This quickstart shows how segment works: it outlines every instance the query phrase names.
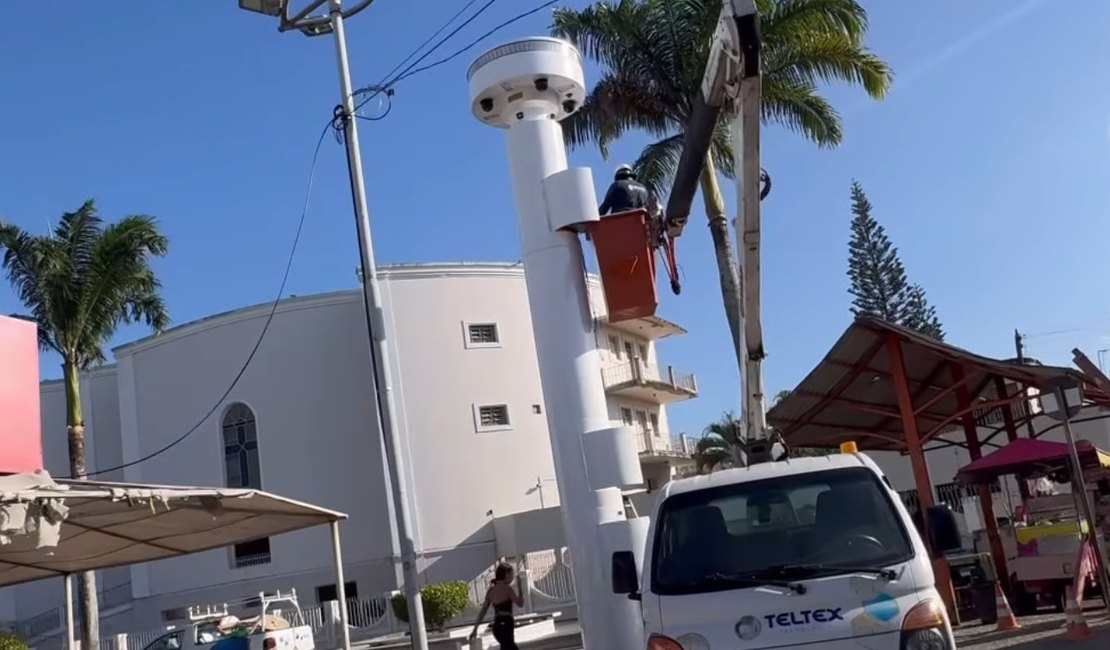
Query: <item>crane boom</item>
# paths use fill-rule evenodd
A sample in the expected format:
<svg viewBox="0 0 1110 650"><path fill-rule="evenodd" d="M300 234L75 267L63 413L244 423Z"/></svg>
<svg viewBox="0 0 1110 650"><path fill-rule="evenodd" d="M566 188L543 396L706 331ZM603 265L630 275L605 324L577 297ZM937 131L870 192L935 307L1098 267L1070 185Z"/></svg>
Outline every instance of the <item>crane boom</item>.
<svg viewBox="0 0 1110 650"><path fill-rule="evenodd" d="M726 0L723 5L699 94L694 103L684 136L684 145L666 207L666 221L669 232L680 232L686 223L718 122L722 114L730 117L730 132L735 156L734 169L739 205L734 227L736 231L741 294L740 332L743 356L741 374L744 435L748 442L768 440L761 364L765 356L761 315L760 290L761 171L760 164L760 116L761 94L760 58L761 42L758 26L758 16L754 0Z"/></svg>

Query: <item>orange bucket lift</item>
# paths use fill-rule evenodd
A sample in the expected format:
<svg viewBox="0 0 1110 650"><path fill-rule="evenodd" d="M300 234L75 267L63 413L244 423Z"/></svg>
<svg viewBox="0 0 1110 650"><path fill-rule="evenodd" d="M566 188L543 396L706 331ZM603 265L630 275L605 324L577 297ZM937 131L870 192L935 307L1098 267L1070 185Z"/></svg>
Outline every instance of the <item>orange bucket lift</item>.
<svg viewBox="0 0 1110 650"><path fill-rule="evenodd" d="M638 209L608 215L588 224L585 229L594 246L610 322L620 322L654 315L658 306L658 294L656 284L656 255L659 255L670 280L673 292L677 295L681 290L675 259L674 235L666 233L661 221L646 210Z"/></svg>

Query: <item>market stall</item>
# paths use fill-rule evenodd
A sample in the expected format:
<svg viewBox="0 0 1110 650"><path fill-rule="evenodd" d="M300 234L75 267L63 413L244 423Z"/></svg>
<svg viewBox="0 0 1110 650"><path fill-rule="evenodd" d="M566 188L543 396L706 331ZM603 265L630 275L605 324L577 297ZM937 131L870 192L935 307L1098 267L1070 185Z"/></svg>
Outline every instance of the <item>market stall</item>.
<svg viewBox="0 0 1110 650"><path fill-rule="evenodd" d="M1092 553L1095 546L1087 542L1092 534L1106 540L1110 534L1110 484L1110 454L1083 440L1075 441L1076 452L1095 512L1099 514L1092 523L1086 520L1075 493L1071 490L1070 451L1066 443L1024 438L1016 440L960 469L956 480L973 485L994 485L1005 476L1012 476L1024 485L1022 502L1014 507L1014 515L1006 526L999 529L1008 575L1014 591L1014 606L1019 615L1033 614L1041 605L1051 605L1064 612L1067 586L1076 586L1080 596L1091 596L1102 591L1098 571L1093 570L1077 576L1076 571L1084 554ZM987 552L991 549L985 531L976 531L976 550Z"/></svg>

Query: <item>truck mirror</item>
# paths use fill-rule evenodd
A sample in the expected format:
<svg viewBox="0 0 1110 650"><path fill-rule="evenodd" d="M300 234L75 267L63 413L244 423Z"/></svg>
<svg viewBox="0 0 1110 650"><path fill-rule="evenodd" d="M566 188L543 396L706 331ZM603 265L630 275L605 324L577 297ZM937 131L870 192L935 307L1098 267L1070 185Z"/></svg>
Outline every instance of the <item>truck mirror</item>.
<svg viewBox="0 0 1110 650"><path fill-rule="evenodd" d="M611 570L612 588L614 594L626 594L630 596L639 592L638 573L636 566L635 557L632 551L617 551L612 554Z"/></svg>
<svg viewBox="0 0 1110 650"><path fill-rule="evenodd" d="M928 508L926 512L926 530L931 550L938 555L958 549L962 547L962 541L955 515L947 505L936 505Z"/></svg>

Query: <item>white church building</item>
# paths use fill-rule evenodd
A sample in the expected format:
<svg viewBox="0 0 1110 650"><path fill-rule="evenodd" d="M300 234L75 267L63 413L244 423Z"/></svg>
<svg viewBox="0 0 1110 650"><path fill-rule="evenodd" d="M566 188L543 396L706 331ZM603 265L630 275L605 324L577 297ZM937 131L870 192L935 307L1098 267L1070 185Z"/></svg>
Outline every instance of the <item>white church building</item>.
<svg viewBox="0 0 1110 650"><path fill-rule="evenodd" d="M144 462L99 475L99 480L254 487L347 513L342 533L348 597L374 596L397 586L399 569L372 383L362 293L355 289L281 300L255 358L224 401L219 399L243 366L275 305L267 303L212 316L115 348L115 363L89 373L81 379L90 472L107 470L174 446ZM394 388L421 568L425 581L472 580L502 557L563 546L559 504L522 266L518 264L403 264L381 270L395 382ZM99 574L102 633L150 628L181 617L184 608L251 596L262 590L295 588L306 606L334 599L336 590L327 530L308 530L191 556L104 571ZM593 287L597 345L611 417L636 429L646 484L629 499L640 511L650 507L653 490L690 465L688 442L669 428L666 406L698 395L696 377L667 365L657 354L657 340L685 333L682 328L659 317L609 324L597 285ZM32 638L58 634L62 625L63 584L60 578L0 589L0 618ZM62 476L67 470L63 385L49 380L41 387L44 448L48 470Z"/></svg>

